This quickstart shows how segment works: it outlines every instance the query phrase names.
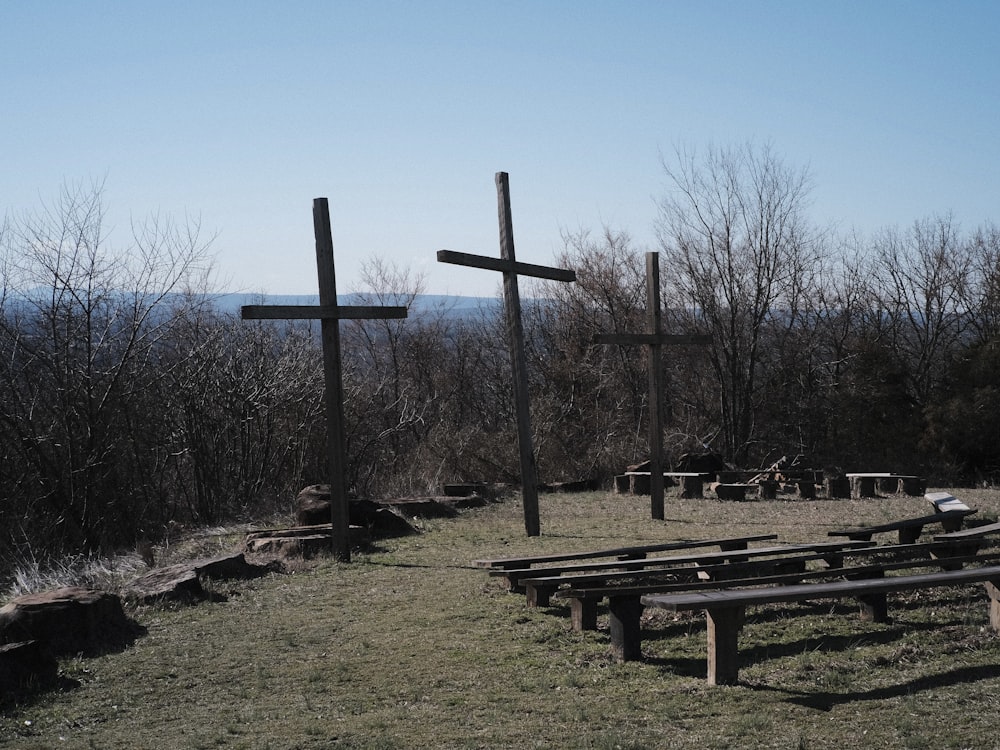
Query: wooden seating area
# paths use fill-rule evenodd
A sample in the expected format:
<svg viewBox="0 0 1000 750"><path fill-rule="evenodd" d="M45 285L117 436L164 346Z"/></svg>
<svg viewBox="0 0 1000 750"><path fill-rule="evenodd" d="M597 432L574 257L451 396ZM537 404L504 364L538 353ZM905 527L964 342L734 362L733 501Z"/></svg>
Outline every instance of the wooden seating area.
<svg viewBox="0 0 1000 750"><path fill-rule="evenodd" d="M599 603L606 600L612 655L620 660L641 659L641 616L647 606L677 612L704 609L708 624L708 677L711 684L731 684L737 681L739 664L736 643L746 607L817 599L854 597L861 602L863 616L878 622L887 619L887 595L894 592L983 582L988 586L992 627L1000 630L1000 552L981 553L979 548L990 536L1000 534L1000 522L962 529L963 520L976 512L943 492L928 497L936 509L932 514L879 524L833 531L828 535L847 537L841 541L751 545L757 542L773 542L778 536L772 534L720 539L690 540L549 555L475 561L494 575L506 577L511 591L524 591L528 607L549 606L552 598L568 603L574 631L597 629ZM935 534L932 542L917 543L926 526L939 523L945 533ZM879 545L871 541L876 534L893 532L899 535L899 544ZM660 552L678 553L651 556Z"/></svg>
<svg viewBox="0 0 1000 750"><path fill-rule="evenodd" d="M770 603L788 603L806 600L851 597L860 600L863 617L875 621L887 620L886 594L910 590L984 582L990 597L990 622L994 629L1000 629L1000 565L987 566L922 574L755 588L644 595L641 601L644 606L660 608L673 612L700 610L706 611L708 658L707 676L709 684L734 684L738 681L739 659L737 641L742 626L746 607ZM621 634L623 652L635 655L640 650L632 635L638 635L638 627Z"/></svg>
<svg viewBox="0 0 1000 750"><path fill-rule="evenodd" d="M793 583L812 578L835 577L872 577L900 568L931 566L947 570L961 567L966 564L992 559L992 556L977 556L977 550L948 543L925 543L908 545L852 547L837 554L818 552L747 561L741 565L721 564L698 567L695 576L684 576L680 569L670 581L650 575L633 577L628 580L611 576L598 580L570 578L565 581L566 586L556 591L554 597L569 602L573 630L580 631L597 629L598 604L607 598L612 633L618 627L628 627L627 619L641 615L639 601L644 594L684 590ZM861 564L844 567L845 558L869 558ZM808 571L806 566L813 561L822 561L827 567ZM875 556L887 557L889 561L869 562Z"/></svg>
<svg viewBox="0 0 1000 750"><path fill-rule="evenodd" d="M518 577L518 585L525 590L528 606L544 606L548 604L551 594L563 586L591 585L640 579L648 581L663 580L664 576L674 577L678 576L697 577L706 570L705 565L720 564L731 577L737 577L737 571L753 568L752 560L763 558L771 562L821 558L831 560L839 559L846 550L870 545L864 542L844 541L795 544L717 551L709 551L612 563L588 563L554 569L539 569L527 571ZM757 563L758 567L769 563Z"/></svg>
<svg viewBox="0 0 1000 750"><path fill-rule="evenodd" d="M473 564L490 570L490 575L497 575L505 577L511 591L520 591L518 580L533 574L558 574L564 571L596 570L633 560L644 560L649 553L684 550L718 546L722 551L745 550L749 543L777 539L776 533L745 536L698 540L685 540L593 550L509 558L476 560ZM573 563L581 560L590 560L592 563ZM532 567L543 564L544 568ZM558 566L551 563L564 563ZM603 562L595 562L606 558Z"/></svg>

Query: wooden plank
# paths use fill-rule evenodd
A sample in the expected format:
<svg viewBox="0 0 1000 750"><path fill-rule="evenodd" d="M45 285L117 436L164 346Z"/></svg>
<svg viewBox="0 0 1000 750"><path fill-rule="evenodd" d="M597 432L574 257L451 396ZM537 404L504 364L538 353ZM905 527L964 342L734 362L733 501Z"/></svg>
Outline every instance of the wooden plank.
<svg viewBox="0 0 1000 750"><path fill-rule="evenodd" d="M334 556L345 562L350 560L349 523L349 496L347 484L342 372L341 365L339 320L324 318L321 322L321 335L324 369L325 402L328 428L327 454L331 500L332 542ZM337 305L337 298L332 233L328 202L326 198L314 199L313 210L320 306L328 309Z"/></svg>
<svg viewBox="0 0 1000 750"><path fill-rule="evenodd" d="M446 250L438 250L437 255L437 261L446 263L502 272L554 281L572 282L576 281L575 270L556 268L521 262L511 262L505 259Z"/></svg>
<svg viewBox="0 0 1000 750"><path fill-rule="evenodd" d="M972 527L958 531L951 532L934 536L935 541L946 541L973 538L985 536L993 534L1000 533L1000 522Z"/></svg>
<svg viewBox="0 0 1000 750"><path fill-rule="evenodd" d="M648 347L648 356L647 369L650 415L648 433L651 475L651 518L655 520L665 520L663 462L663 412L662 341L658 339ZM659 337L661 332L660 280L658 254L650 251L646 256L647 302L647 332Z"/></svg>
<svg viewBox="0 0 1000 750"><path fill-rule="evenodd" d="M969 506L959 500L949 493L945 492L937 492L933 493L926 493L925 497L934 507L939 512L949 512L955 510L969 510Z"/></svg>
<svg viewBox="0 0 1000 750"><path fill-rule="evenodd" d="M495 568L525 568L537 563L554 562L591 558L631 556L653 552L693 548L705 546L715 546L735 544L745 545L750 542L774 540L778 534L759 534L740 537L732 537L698 540L685 540L639 545L634 545L593 550L518 557L476 560L472 562L476 567Z"/></svg>
<svg viewBox="0 0 1000 750"><path fill-rule="evenodd" d="M867 595L871 594L988 581L1000 581L1000 566L983 567L905 576L888 577L883 579L865 579L723 591L705 591L675 594L651 594L642 596L642 602L645 606L659 608L674 612L734 606L746 606L817 599Z"/></svg>
<svg viewBox="0 0 1000 750"><path fill-rule="evenodd" d="M532 446L530 419L530 399L520 300L517 275L514 271L515 257L508 177L505 172L495 175L498 194L498 211L501 258L509 264L511 271L503 274L503 285L515 391L516 395L515 402L525 524L527 536L539 536L540 530L537 469Z"/></svg>
<svg viewBox="0 0 1000 750"><path fill-rule="evenodd" d="M852 537L865 534L881 533L900 530L912 527L920 527L934 523L948 523L978 512L973 509L965 509L933 514L866 527L854 527L828 532L828 536L845 536Z"/></svg>
<svg viewBox="0 0 1000 750"><path fill-rule="evenodd" d="M314 319L327 320L363 319L402 319L407 317L407 307L316 305L305 305L301 306L287 305L248 305L241 307L241 318L246 319L273 320L285 319L294 320Z"/></svg>

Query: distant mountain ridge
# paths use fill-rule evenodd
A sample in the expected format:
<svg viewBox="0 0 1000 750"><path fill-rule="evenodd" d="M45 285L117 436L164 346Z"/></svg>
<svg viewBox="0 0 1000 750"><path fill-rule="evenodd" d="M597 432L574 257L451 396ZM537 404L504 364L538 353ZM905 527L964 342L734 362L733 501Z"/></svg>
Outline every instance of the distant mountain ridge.
<svg viewBox="0 0 1000 750"><path fill-rule="evenodd" d="M483 297L440 295L417 295L412 302L411 313L415 315L430 312L440 312L449 317L467 317L483 310L494 311L502 305L501 299L493 297ZM225 293L211 298L215 305L222 312L238 314L241 307L247 305L319 305L318 295L285 295L234 293ZM376 294L349 293L338 295L338 304L345 305L382 304L391 306L404 304L410 295L382 295L382 301L373 301Z"/></svg>
<svg viewBox="0 0 1000 750"><path fill-rule="evenodd" d="M492 313L502 309L502 299L495 297L426 294L416 296L410 307L410 317L433 313L449 318L470 318L483 312ZM285 295L233 292L225 293L198 295L221 313L239 316L241 307L247 305L319 305L318 295ZM373 293L350 293L337 295L340 305L378 305L397 306L406 304L410 295L377 295ZM4 290L9 308L16 308L28 303L44 307L53 294L50 288L41 287L24 291ZM184 298L181 294L166 296L166 301ZM122 298L126 299L130 295L123 293Z"/></svg>

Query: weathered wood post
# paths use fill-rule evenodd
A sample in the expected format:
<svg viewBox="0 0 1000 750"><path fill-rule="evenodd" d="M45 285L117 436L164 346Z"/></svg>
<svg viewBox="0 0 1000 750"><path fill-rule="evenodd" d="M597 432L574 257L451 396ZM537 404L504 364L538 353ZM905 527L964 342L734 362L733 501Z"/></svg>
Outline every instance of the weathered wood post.
<svg viewBox="0 0 1000 750"><path fill-rule="evenodd" d="M327 453L331 500L332 544L333 554L341 561L350 562L349 509L344 432L342 372L341 365L339 319L398 319L407 317L407 309L403 307L339 306L337 298L331 224L327 198L315 198L313 205L313 215L319 288L319 306L245 306L241 308L242 319L319 319L321 323L321 337L323 353L327 425Z"/></svg>
<svg viewBox="0 0 1000 750"><path fill-rule="evenodd" d="M649 427L651 516L654 520L663 520L665 516L664 506L663 457L662 439L663 407L662 345L699 344L711 344L713 338L708 335L668 335L663 333L660 298L660 281L658 253L649 251L646 256L647 304L646 317L647 331L643 334L602 334L595 337L595 343L625 345L644 345L648 347Z"/></svg>
<svg viewBox="0 0 1000 750"><path fill-rule="evenodd" d="M577 280L574 271L516 262L515 256L510 201L508 173L498 172L495 177L497 187L501 259L442 250L437 253L437 261L503 272L505 310L514 384L514 401L517 424L520 468L526 533L530 536L540 535L538 499L538 480L531 438L529 393L520 299L517 278L522 275L550 280L570 282Z"/></svg>

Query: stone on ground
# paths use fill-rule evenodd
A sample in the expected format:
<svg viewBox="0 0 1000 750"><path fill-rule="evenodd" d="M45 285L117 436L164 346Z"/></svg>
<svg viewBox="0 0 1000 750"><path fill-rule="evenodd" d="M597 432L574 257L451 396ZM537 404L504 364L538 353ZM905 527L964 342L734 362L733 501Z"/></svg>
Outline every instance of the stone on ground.
<svg viewBox="0 0 1000 750"><path fill-rule="evenodd" d="M141 629L124 614L119 597L106 592L79 587L66 587L39 593L21 596L7 603L0 611L0 644L35 640L40 642L54 654L89 654L98 653L133 640Z"/></svg>

